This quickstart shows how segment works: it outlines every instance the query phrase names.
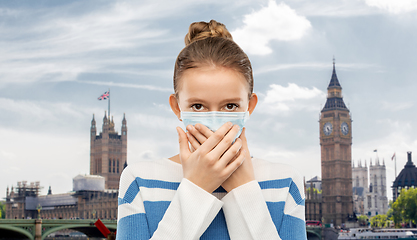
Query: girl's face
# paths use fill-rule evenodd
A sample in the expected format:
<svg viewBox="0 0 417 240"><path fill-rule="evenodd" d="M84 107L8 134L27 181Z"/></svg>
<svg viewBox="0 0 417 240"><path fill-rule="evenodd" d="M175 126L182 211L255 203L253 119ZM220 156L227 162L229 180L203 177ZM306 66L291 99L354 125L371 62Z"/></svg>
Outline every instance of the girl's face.
<svg viewBox="0 0 417 240"><path fill-rule="evenodd" d="M180 80L179 85L178 98L171 94L169 101L173 112L180 118L180 111L208 112L206 111L242 112L249 111L250 115L253 111L257 102L257 96L253 93L250 99L248 99L249 87L247 82L242 74L230 68L211 66L202 67L189 69L184 72Z"/></svg>

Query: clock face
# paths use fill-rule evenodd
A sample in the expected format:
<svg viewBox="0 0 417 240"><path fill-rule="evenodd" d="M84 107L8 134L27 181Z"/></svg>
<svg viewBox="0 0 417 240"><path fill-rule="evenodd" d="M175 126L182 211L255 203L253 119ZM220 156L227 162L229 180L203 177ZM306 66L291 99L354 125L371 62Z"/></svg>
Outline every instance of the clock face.
<svg viewBox="0 0 417 240"><path fill-rule="evenodd" d="M326 136L328 136L332 133L333 127L331 123L330 122L326 122L323 127L323 131Z"/></svg>
<svg viewBox="0 0 417 240"><path fill-rule="evenodd" d="M347 135L349 132L349 127L347 123L345 122L344 121L341 125L341 131L343 135Z"/></svg>

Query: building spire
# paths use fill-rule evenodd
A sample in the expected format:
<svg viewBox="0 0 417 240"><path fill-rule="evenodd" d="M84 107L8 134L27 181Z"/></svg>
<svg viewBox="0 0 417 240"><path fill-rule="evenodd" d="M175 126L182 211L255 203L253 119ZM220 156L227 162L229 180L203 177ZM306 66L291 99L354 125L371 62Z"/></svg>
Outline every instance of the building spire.
<svg viewBox="0 0 417 240"><path fill-rule="evenodd" d="M336 71L335 68L335 59L333 56L333 70L331 80L328 87L328 90L332 88L342 89L341 88L341 86L337 77Z"/></svg>
<svg viewBox="0 0 417 240"><path fill-rule="evenodd" d="M327 111L337 110L341 110L349 112L349 111L345 104L343 100L342 93L342 88L338 79L335 68L335 58L333 58L333 70L331 79L327 89L328 91L327 100L322 112Z"/></svg>

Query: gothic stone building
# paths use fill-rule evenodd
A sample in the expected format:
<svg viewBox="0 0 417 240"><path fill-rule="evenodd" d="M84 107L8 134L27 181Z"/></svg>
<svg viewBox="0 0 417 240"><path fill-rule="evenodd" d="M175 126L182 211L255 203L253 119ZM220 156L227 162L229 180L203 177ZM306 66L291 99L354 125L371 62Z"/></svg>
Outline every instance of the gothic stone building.
<svg viewBox="0 0 417 240"><path fill-rule="evenodd" d="M394 182L392 187L393 191L393 201L396 201L402 189L415 188L417 188L417 169L413 162L412 161L412 152L407 152L407 155L408 159L406 164L400 173L396 178Z"/></svg>
<svg viewBox="0 0 417 240"><path fill-rule="evenodd" d="M122 121L121 133L120 135L115 131L113 118L111 120L105 115L103 119L102 131L98 136L97 133L96 122L93 114L93 118L91 123L90 138L90 174L103 176L105 179L105 189L118 189L120 176L123 169L127 163L127 130L125 114Z"/></svg>
<svg viewBox="0 0 417 240"><path fill-rule="evenodd" d="M118 191L119 179L122 171L126 165L127 143L127 128L125 116L123 118L120 136L114 129L114 121L109 118L105 115L103 122L102 131L98 136L94 116L91 123L90 138L91 138L90 167L90 175L83 176L81 175L76 176L73 181L74 186L72 192L61 194L52 194L51 188L47 195L43 196L39 195L40 187L39 182L28 184L24 181L19 183L15 190L12 186L10 193L8 187L6 194L6 218L11 219L34 218L38 216L38 208L41 208L40 217L52 219L70 219L74 218L89 219L93 218L110 219L117 219Z"/></svg>
<svg viewBox="0 0 417 240"><path fill-rule="evenodd" d="M352 134L352 122L349 111L343 100L342 93L342 88L336 74L334 61L333 64L333 71L330 83L327 89L328 91L327 100L325 105L321 112L319 123L320 129L321 162L322 170L322 211L324 223L331 223L338 225L347 222L348 218L353 215L352 181L351 156Z"/></svg>
<svg viewBox="0 0 417 240"><path fill-rule="evenodd" d="M384 160L381 165L378 157L375 161L375 164L372 164L372 159L370 160L369 173L369 186L368 183L368 168L366 162L363 167L361 161L358 162L358 166L352 166L353 182L354 212L357 214L366 215L370 217L380 214L386 214L388 210L388 202L386 188L386 168Z"/></svg>

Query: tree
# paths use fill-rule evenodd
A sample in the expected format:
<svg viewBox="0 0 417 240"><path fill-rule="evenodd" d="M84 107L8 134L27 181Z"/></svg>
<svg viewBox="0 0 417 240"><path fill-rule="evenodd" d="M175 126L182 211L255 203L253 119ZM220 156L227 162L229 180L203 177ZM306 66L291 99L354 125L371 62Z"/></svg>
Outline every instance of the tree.
<svg viewBox="0 0 417 240"><path fill-rule="evenodd" d="M417 189L411 188L407 189L402 189L399 196L396 201L392 204L392 218L397 226L402 222L412 222L413 224L417 224Z"/></svg>
<svg viewBox="0 0 417 240"><path fill-rule="evenodd" d="M6 206L5 202L0 202L0 219L4 219L6 215L5 213L6 207Z"/></svg>
<svg viewBox="0 0 417 240"><path fill-rule="evenodd" d="M387 218L387 215L383 214L374 216L370 219L371 225L372 227L376 227L381 228L387 227L389 226L389 222Z"/></svg>
<svg viewBox="0 0 417 240"><path fill-rule="evenodd" d="M358 217L358 222L360 226L367 226L368 218L366 215L362 215Z"/></svg>

